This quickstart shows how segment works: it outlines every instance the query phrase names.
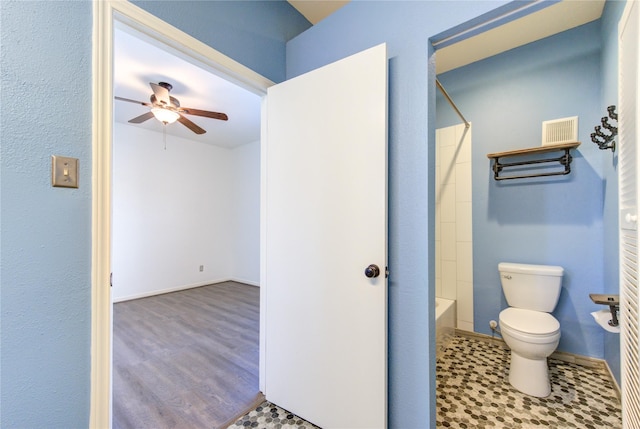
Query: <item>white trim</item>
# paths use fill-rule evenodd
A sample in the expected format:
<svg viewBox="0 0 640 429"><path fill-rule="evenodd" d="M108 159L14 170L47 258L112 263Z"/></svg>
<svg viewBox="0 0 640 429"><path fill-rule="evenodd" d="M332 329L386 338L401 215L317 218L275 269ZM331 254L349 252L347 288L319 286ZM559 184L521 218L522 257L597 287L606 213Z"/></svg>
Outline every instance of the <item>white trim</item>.
<svg viewBox="0 0 640 429"><path fill-rule="evenodd" d="M230 281L240 283L247 285L256 287L260 287L260 283L259 282L245 279L237 278L231 278L226 281Z"/></svg>
<svg viewBox="0 0 640 429"><path fill-rule="evenodd" d="M113 303L117 303L139 299L154 296L196 288L228 282L233 282L245 284L251 286L259 287L259 283L257 282L233 278L223 278L208 281L162 289L143 293L130 295L113 299Z"/></svg>
<svg viewBox="0 0 640 429"><path fill-rule="evenodd" d="M93 106L92 131L92 273L91 372L90 428L111 428L111 314L110 265L111 171L112 93L113 23L108 2L94 2L93 18L92 91Z"/></svg>
<svg viewBox="0 0 640 429"><path fill-rule="evenodd" d="M91 311L91 369L90 428L111 428L111 335L112 331L111 312L110 268L111 230L111 156L113 117L113 30L116 22L124 24L172 48L205 69L260 95L264 95L272 82L250 69L143 10L125 1L94 1L93 17L92 94L92 123L92 263L91 286L92 296Z"/></svg>
<svg viewBox="0 0 640 429"><path fill-rule="evenodd" d="M266 395L266 361L265 357L266 353L266 319L267 312L266 287L267 259L266 254L267 232L266 223L267 213L266 209L267 193L267 153L266 148L268 144L267 139L267 98L265 95L261 101L261 133L262 139L260 147L261 152L260 203L260 282L262 286L260 292L260 307L259 354L259 390Z"/></svg>

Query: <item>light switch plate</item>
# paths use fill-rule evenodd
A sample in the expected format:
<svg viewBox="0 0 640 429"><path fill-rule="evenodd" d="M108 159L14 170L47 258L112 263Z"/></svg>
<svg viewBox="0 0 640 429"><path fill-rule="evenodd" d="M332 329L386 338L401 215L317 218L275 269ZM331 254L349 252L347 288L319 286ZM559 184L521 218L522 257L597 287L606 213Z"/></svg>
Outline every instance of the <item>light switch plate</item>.
<svg viewBox="0 0 640 429"><path fill-rule="evenodd" d="M55 187L59 187L78 188L78 184L79 162L77 158L64 157L53 155L52 158L52 185Z"/></svg>

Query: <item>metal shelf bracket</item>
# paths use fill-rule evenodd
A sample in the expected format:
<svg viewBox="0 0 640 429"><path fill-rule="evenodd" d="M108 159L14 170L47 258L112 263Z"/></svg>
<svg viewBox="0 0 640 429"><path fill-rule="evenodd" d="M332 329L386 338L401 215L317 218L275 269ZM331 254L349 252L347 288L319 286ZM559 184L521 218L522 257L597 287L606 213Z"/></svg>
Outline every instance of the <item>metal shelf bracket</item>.
<svg viewBox="0 0 640 429"><path fill-rule="evenodd" d="M575 148L581 144L577 142L573 143L518 150L490 154L486 155L493 160L493 164L492 169L494 173L494 179L498 181L505 180L520 179L542 177L564 175L571 173L571 163L573 159L571 155L570 150ZM548 164L549 163L558 163L564 167L563 170L558 171L511 175L504 176L504 170L514 167L520 167L530 165ZM562 151L563 153L560 157L535 159L513 162L501 162L501 158L510 158L520 156L539 154L553 151Z"/></svg>

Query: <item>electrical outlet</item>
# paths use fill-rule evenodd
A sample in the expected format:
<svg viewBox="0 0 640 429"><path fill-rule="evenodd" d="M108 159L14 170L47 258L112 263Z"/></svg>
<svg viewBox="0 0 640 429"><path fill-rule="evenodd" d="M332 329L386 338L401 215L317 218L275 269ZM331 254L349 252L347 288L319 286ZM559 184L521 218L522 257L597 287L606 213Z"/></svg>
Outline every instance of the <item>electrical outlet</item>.
<svg viewBox="0 0 640 429"><path fill-rule="evenodd" d="M199 271L202 272L204 271L204 265L200 265L199 267Z"/></svg>

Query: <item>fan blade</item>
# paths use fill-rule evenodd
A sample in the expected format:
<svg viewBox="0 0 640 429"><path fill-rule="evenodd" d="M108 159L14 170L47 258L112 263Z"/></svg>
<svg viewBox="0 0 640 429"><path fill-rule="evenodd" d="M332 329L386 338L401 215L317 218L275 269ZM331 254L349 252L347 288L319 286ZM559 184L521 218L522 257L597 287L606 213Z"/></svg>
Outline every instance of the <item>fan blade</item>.
<svg viewBox="0 0 640 429"><path fill-rule="evenodd" d="M182 115L181 114L177 121L184 125L192 131L197 134L202 134L206 133L206 131L188 119Z"/></svg>
<svg viewBox="0 0 640 429"><path fill-rule="evenodd" d="M179 111L183 113L210 118L227 121L228 117L225 113L214 112L196 109L190 108L180 108Z"/></svg>
<svg viewBox="0 0 640 429"><path fill-rule="evenodd" d="M170 100L169 91L164 87L154 83L150 83L150 85L153 91L157 101L167 106L171 105Z"/></svg>
<svg viewBox="0 0 640 429"><path fill-rule="evenodd" d="M141 123L145 121L154 117L153 113L152 112L148 112L144 114L134 118L128 121L130 123L137 123L135 124Z"/></svg>
<svg viewBox="0 0 640 429"><path fill-rule="evenodd" d="M138 104L145 106L151 106L151 104L146 102L143 102L135 100L125 98L116 96L114 98L117 100L130 102Z"/></svg>

